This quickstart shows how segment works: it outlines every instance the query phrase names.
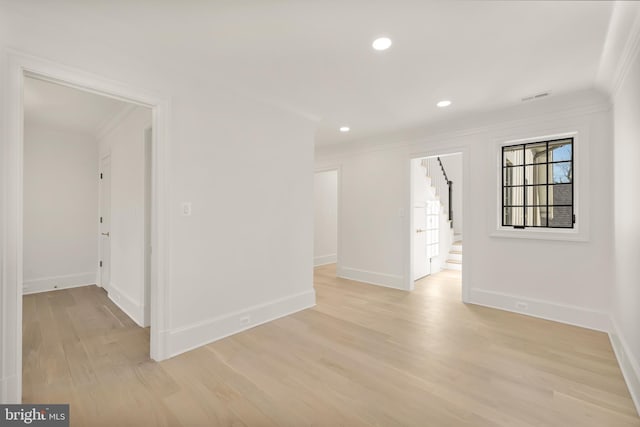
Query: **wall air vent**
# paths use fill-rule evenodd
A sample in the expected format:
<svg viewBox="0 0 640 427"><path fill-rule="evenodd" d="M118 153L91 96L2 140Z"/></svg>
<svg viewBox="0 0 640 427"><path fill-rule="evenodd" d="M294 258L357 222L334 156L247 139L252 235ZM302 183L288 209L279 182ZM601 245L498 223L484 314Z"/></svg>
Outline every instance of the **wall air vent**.
<svg viewBox="0 0 640 427"><path fill-rule="evenodd" d="M551 93L550 91L546 91L546 92L539 93L534 95L532 95L525 97L522 98L521 101L524 102L535 100L549 96Z"/></svg>

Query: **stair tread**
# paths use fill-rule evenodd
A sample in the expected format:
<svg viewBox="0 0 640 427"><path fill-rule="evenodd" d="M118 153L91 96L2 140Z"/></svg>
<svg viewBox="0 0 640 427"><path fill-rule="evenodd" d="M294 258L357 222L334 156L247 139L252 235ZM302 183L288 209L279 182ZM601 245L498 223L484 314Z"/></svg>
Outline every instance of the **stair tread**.
<svg viewBox="0 0 640 427"><path fill-rule="evenodd" d="M462 253L462 251L452 250L450 250L449 253L452 254L461 255Z"/></svg>
<svg viewBox="0 0 640 427"><path fill-rule="evenodd" d="M462 243L462 240L458 240L460 241L456 241L452 244L455 245L462 245L463 241Z"/></svg>
<svg viewBox="0 0 640 427"><path fill-rule="evenodd" d="M448 258L447 263L456 264L462 264L462 261L458 260L453 260L449 259Z"/></svg>

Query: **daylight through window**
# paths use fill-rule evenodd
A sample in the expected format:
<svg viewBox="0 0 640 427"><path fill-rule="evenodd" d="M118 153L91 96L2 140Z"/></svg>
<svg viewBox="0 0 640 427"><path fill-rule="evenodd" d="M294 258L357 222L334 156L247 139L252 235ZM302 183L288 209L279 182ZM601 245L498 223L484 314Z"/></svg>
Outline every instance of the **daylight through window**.
<svg viewBox="0 0 640 427"><path fill-rule="evenodd" d="M517 228L533 227L554 228L573 228L575 222L574 209L574 192L573 171L574 167L573 138L561 139L506 146L502 146L502 225Z"/></svg>

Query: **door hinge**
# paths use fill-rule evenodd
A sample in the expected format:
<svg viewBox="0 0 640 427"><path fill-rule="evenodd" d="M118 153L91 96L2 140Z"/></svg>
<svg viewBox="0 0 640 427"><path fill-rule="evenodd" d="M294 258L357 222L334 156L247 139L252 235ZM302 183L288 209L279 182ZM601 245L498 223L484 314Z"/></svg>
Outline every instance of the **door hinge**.
<svg viewBox="0 0 640 427"><path fill-rule="evenodd" d="M104 266L103 265L103 261L100 261L99 264L100 267Z"/></svg>
<svg viewBox="0 0 640 427"><path fill-rule="evenodd" d="M573 224L577 223L576 222L576 216L574 213L572 217Z"/></svg>
<svg viewBox="0 0 640 427"><path fill-rule="evenodd" d="M103 173L100 173L100 179L103 179Z"/></svg>
<svg viewBox="0 0 640 427"><path fill-rule="evenodd" d="M100 217L100 223L103 223L103 217Z"/></svg>

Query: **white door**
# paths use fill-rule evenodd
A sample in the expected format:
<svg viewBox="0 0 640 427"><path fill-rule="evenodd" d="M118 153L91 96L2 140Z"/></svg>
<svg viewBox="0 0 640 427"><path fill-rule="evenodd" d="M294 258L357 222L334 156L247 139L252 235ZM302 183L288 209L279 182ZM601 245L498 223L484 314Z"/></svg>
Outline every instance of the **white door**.
<svg viewBox="0 0 640 427"><path fill-rule="evenodd" d="M414 280L417 280L430 274L430 262L427 250L427 212L425 207L415 207L413 212L414 222L413 264Z"/></svg>
<svg viewBox="0 0 640 427"><path fill-rule="evenodd" d="M439 201L427 201L426 216L426 230L427 257L430 259L439 256L439 239L440 207L441 206Z"/></svg>
<svg viewBox="0 0 640 427"><path fill-rule="evenodd" d="M111 185L110 172L110 157L107 156L101 159L100 188L100 253L101 257L100 264L100 282L102 287L109 291L110 277L110 257L111 253L110 240Z"/></svg>

